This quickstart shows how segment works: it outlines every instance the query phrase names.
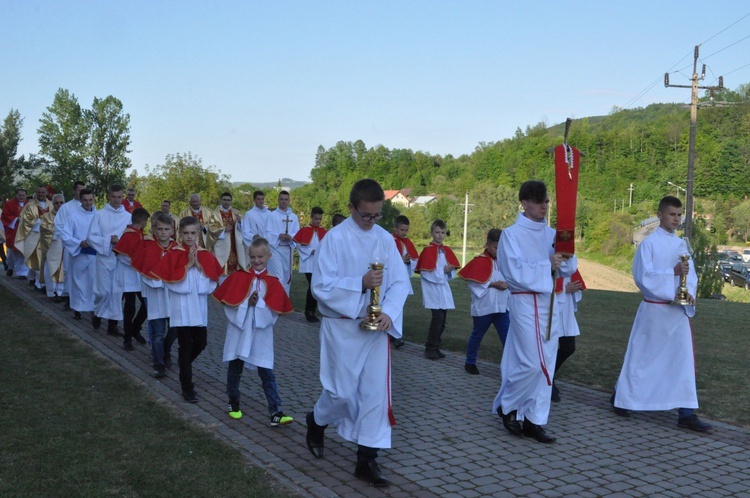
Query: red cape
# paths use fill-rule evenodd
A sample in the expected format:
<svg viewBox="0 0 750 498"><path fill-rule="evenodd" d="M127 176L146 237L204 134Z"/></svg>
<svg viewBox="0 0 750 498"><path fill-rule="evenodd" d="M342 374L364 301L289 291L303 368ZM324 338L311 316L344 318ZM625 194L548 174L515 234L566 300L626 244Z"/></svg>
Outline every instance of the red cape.
<svg viewBox="0 0 750 498"><path fill-rule="evenodd" d="M327 230L320 226L310 226L312 225L300 228L293 238L294 241L302 245L308 245L312 242L313 234L317 233L318 240L321 241L327 232Z"/></svg>
<svg viewBox="0 0 750 498"><path fill-rule="evenodd" d="M16 224L15 228L12 229L8 227L12 221L20 216L23 207L19 205L18 200L14 197L6 202L2 207L2 215L1 217L2 223L5 227L6 241L6 246L9 248L14 248L14 243L17 230L20 223L20 219Z"/></svg>
<svg viewBox="0 0 750 498"><path fill-rule="evenodd" d="M143 206L137 201L138 200L134 201L132 208L129 204L129 200L125 199L122 204L124 208L127 212L132 213L137 208L142 208Z"/></svg>
<svg viewBox="0 0 750 498"><path fill-rule="evenodd" d="M152 278L150 271L162 258L170 250L178 245L175 241L171 240L167 248L162 248L158 241L149 235L144 237L143 241L135 255L131 257L131 266L139 273L149 278Z"/></svg>
<svg viewBox="0 0 750 498"><path fill-rule="evenodd" d="M266 292L264 298L267 307L278 314L284 314L293 312L293 306L283 287L277 278L268 274L265 270L259 275L254 271L249 272L243 269L239 270L229 275L225 281L214 291L213 296L215 299L223 304L236 307L246 300L250 295L254 280L258 278L264 281L266 285Z"/></svg>
<svg viewBox="0 0 750 498"><path fill-rule="evenodd" d="M419 255L415 247L409 238L404 237L404 238L399 237L394 234L393 235L399 254L404 254L404 246L406 247L406 251L410 256L412 260L418 259Z"/></svg>
<svg viewBox="0 0 750 498"><path fill-rule="evenodd" d="M144 237L143 230L134 228L132 225L128 225L128 226L116 245L114 246L113 251L120 254L126 255L132 259L137 253L143 241Z"/></svg>
<svg viewBox="0 0 750 498"><path fill-rule="evenodd" d="M582 286L580 290L586 290L587 288L585 284L579 271L578 270L569 278L573 282L580 282ZM555 283L555 293L560 293L564 291L563 284L563 278L558 278Z"/></svg>
<svg viewBox="0 0 750 498"><path fill-rule="evenodd" d="M492 276L494 268L494 259L485 250L485 252L475 257L463 268L458 273L459 276L464 279L482 284L490 280Z"/></svg>
<svg viewBox="0 0 750 498"><path fill-rule="evenodd" d="M149 277L159 279L168 283L179 282L185 279L187 273L188 255L188 248L182 245L178 245L169 250L165 256L151 269ZM199 247L197 253L198 260L203 270L205 276L214 281L218 281L219 277L224 273L223 267L219 264L214 255L205 249Z"/></svg>
<svg viewBox="0 0 750 498"><path fill-rule="evenodd" d="M415 271L417 272L424 271L434 271L436 268L438 257L438 249L443 249L447 264L454 266L456 268L460 268L460 265L453 251L447 246L443 245L439 245L431 241L428 246L423 249L419 257Z"/></svg>

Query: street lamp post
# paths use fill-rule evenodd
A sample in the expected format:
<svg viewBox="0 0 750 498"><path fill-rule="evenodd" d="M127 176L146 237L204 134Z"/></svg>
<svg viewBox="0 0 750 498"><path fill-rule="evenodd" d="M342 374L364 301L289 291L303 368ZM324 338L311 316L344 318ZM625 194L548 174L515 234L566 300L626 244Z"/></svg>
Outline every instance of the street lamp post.
<svg viewBox="0 0 750 498"><path fill-rule="evenodd" d="M672 186L676 188L677 190L677 196L679 199L679 191L682 190L683 192L687 192L688 191L684 188L669 181L667 181L667 184Z"/></svg>

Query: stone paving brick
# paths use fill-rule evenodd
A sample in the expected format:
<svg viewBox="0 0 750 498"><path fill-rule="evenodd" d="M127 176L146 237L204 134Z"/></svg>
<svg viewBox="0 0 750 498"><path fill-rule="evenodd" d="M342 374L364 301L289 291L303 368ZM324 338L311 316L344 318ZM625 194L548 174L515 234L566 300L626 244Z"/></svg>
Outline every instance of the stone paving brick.
<svg viewBox="0 0 750 498"><path fill-rule="evenodd" d="M380 466L393 485L384 492L352 477L356 447L338 437L333 426L326 431L326 458L316 461L304 445L304 417L320 393L318 327L305 321L299 312L278 319L275 341L275 371L285 412L296 419L289 427L270 428L265 399L256 373L247 370L241 382L243 418L237 422L226 415L226 366L220 361L226 323L220 306L212 301L209 307L209 345L194 364L195 376L200 402L194 406L182 402L176 367L162 380L153 379L148 347L139 347L129 354L122 349L121 341L91 329L89 320L75 321L59 306L11 279L1 278L0 283L64 328L73 336L126 373L149 394L182 417L242 451L249 463L261 467L300 496L329 497L385 496L408 497L460 496L465 498L515 496L703 496L750 496L750 431L715 421L713 434L699 434L677 428L675 412L640 412L625 420L612 413L607 394L560 381L563 401L552 406L548 431L559 439L555 445L544 445L506 433L498 417L487 410L500 385L498 366L480 362L481 376L467 376L463 371L464 354L447 352L447 359L431 362L422 357L423 347L413 343L393 352L393 401L398 424L393 429L393 449L381 451Z"/></svg>

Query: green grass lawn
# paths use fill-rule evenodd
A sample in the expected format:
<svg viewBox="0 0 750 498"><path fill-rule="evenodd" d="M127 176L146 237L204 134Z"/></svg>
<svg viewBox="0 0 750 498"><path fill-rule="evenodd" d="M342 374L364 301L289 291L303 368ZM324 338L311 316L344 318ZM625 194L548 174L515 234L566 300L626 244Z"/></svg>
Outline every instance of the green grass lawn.
<svg viewBox="0 0 750 498"><path fill-rule="evenodd" d="M698 369L698 390L701 413L711 418L750 427L750 380L745 372L750 355L750 305L740 302L709 300L699 300L693 327ZM560 370L558 379L604 391L612 390L620 371L634 317L641 299L640 294L593 290L586 290L580 303L577 317L582 334L576 341L577 349ZM456 309L448 312L447 326L443 336L443 349L464 353L472 327L470 312L470 296L466 282L455 278L451 283ZM415 294L408 298L405 311L405 340L419 344L424 344L431 315L429 311L423 308L419 278L412 278ZM503 348L496 333L492 327L486 334L480 350L480 358L499 364ZM307 283L303 275L295 274L291 294L296 309L303 310ZM747 293L750 297L750 292L743 289L731 289Z"/></svg>
<svg viewBox="0 0 750 498"><path fill-rule="evenodd" d="M0 301L3 311L1 333L3 346L0 350L0 424L0 496L233 496L278 497L293 496L263 471L250 467L239 452L176 416L165 406L161 405L117 368L68 335L60 327L24 305L16 296L0 287Z"/></svg>

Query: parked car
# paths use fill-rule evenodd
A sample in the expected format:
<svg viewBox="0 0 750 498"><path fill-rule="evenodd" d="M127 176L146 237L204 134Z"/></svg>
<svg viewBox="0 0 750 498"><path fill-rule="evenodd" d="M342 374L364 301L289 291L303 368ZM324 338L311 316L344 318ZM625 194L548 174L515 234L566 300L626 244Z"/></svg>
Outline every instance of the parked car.
<svg viewBox="0 0 750 498"><path fill-rule="evenodd" d="M732 265L728 275L729 277L729 284L732 286L741 286L746 288L750 290L750 272L744 264L736 263Z"/></svg>
<svg viewBox="0 0 750 498"><path fill-rule="evenodd" d="M729 282L730 280L729 276L732 266L732 264L727 261L719 261L716 265L716 271L721 275L723 282Z"/></svg>
<svg viewBox="0 0 750 498"><path fill-rule="evenodd" d="M716 253L719 260L722 261L728 261L731 263L744 262L742 256L739 252L732 250L726 251L719 251Z"/></svg>
<svg viewBox="0 0 750 498"><path fill-rule="evenodd" d="M750 262L750 249L745 249L742 254L742 257L743 261L747 263Z"/></svg>

